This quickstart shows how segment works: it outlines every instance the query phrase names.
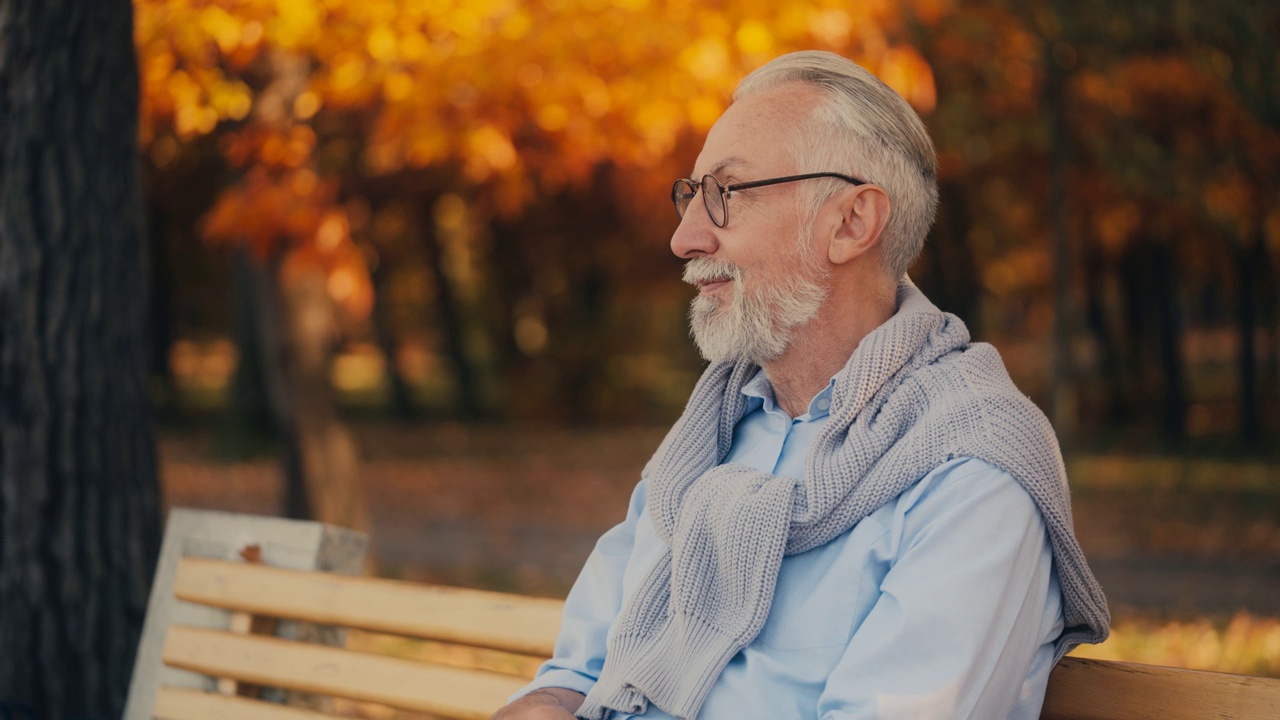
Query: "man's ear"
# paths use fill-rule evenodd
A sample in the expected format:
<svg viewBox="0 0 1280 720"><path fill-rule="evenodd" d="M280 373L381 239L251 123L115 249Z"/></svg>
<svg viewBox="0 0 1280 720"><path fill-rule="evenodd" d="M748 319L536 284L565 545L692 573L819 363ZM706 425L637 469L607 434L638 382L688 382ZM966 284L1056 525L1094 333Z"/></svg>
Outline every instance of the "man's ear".
<svg viewBox="0 0 1280 720"><path fill-rule="evenodd" d="M837 196L835 209L839 212L838 225L834 229L828 251L830 262L838 265L848 262L865 254L877 247L889 219L891 208L887 193L879 186L867 184L850 188L844 193Z"/></svg>

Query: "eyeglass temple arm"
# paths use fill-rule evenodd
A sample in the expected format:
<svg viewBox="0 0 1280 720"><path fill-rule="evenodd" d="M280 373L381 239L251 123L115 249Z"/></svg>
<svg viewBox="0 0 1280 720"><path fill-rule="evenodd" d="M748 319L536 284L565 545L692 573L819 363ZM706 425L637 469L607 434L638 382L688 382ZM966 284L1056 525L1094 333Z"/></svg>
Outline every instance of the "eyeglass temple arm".
<svg viewBox="0 0 1280 720"><path fill-rule="evenodd" d="M856 185L866 184L866 182L843 174L831 172L820 172L818 173L811 173L735 184L723 187L726 193L739 190L797 181L801 180L828 177L834 177Z"/></svg>

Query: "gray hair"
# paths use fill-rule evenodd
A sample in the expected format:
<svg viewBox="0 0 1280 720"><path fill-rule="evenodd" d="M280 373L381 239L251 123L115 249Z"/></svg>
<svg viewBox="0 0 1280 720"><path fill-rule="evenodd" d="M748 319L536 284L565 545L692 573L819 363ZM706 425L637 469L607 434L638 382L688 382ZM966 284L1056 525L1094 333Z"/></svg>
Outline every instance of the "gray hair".
<svg viewBox="0 0 1280 720"><path fill-rule="evenodd" d="M921 250L936 213L938 201L936 152L921 119L903 98L866 69L841 56L821 51L802 51L784 55L755 70L738 84L733 100L793 82L808 83L822 92L824 99L797 130L792 152L800 173L831 171L846 173L884 188L889 198L891 213L881 244L882 265L897 278L906 272ZM803 216L812 219L825 201L847 184L834 179L803 183L799 192Z"/></svg>

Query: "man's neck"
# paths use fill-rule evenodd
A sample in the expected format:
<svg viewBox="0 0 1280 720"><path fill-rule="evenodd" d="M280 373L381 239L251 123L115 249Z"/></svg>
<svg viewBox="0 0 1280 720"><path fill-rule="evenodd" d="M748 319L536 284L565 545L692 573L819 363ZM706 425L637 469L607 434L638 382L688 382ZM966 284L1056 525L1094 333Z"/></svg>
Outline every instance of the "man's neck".
<svg viewBox="0 0 1280 720"><path fill-rule="evenodd" d="M896 311L896 283L887 293L883 287L860 292L840 293L837 288L816 318L797 330L786 352L775 360L764 364L764 369L773 389L777 405L794 418L807 411L808 405L814 396L830 383L831 378L843 368L863 338L890 318Z"/></svg>

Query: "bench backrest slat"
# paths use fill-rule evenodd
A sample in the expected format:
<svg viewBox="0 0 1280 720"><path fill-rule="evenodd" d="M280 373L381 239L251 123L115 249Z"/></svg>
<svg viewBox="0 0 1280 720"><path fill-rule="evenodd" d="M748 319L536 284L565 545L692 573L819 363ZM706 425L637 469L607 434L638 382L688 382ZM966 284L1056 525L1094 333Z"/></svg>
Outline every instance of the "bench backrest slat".
<svg viewBox="0 0 1280 720"><path fill-rule="evenodd" d="M1280 680L1274 679L1119 662L1102 661L1068 657L1063 659L1050 675L1042 720L1205 720L1211 718L1230 718L1238 720L1271 720L1280 717Z"/></svg>
<svg viewBox="0 0 1280 720"><path fill-rule="evenodd" d="M475 590L422 585L392 580L298 571L200 558L183 558L178 564L173 595L182 600L242 612L470 645L544 657L552 655L563 606L562 601Z"/></svg>
<svg viewBox="0 0 1280 720"><path fill-rule="evenodd" d="M166 638L163 653L164 661L171 666L254 684L306 692L313 692L459 718L486 718L527 680L490 672L443 667L402 659L262 636L241 635L200 628L172 626Z"/></svg>
<svg viewBox="0 0 1280 720"><path fill-rule="evenodd" d="M339 716L236 696L208 692L187 688L164 686L157 691L154 713L155 720L208 720L212 718L233 718L237 720L342 720Z"/></svg>

